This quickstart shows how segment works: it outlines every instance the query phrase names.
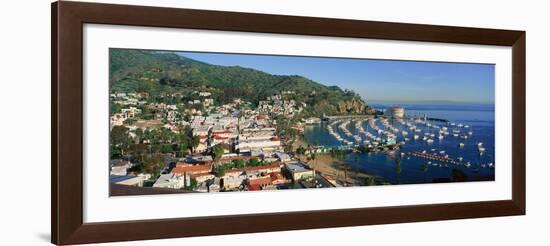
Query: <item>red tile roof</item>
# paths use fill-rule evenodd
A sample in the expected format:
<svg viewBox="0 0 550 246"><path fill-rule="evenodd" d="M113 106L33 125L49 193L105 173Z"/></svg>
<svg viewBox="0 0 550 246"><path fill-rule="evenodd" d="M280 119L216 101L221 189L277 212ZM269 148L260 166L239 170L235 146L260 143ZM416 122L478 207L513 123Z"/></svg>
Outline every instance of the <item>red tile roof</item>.
<svg viewBox="0 0 550 246"><path fill-rule="evenodd" d="M264 176L266 177L255 178L253 179L249 179L249 185L267 185L272 184L271 177L269 176Z"/></svg>
<svg viewBox="0 0 550 246"><path fill-rule="evenodd" d="M247 187L249 191L256 191L261 190L261 187L258 185L248 185Z"/></svg>
<svg viewBox="0 0 550 246"><path fill-rule="evenodd" d="M284 181L284 177L279 173L271 173L270 176L272 182L275 181L279 180L280 181Z"/></svg>
<svg viewBox="0 0 550 246"><path fill-rule="evenodd" d="M178 174L189 173L203 173L210 172L211 170L211 164L204 164L206 165L187 166L182 166L172 169L172 173Z"/></svg>
<svg viewBox="0 0 550 246"><path fill-rule="evenodd" d="M222 134L228 134L233 132L228 130L224 130L222 131L213 131L212 133L213 135Z"/></svg>

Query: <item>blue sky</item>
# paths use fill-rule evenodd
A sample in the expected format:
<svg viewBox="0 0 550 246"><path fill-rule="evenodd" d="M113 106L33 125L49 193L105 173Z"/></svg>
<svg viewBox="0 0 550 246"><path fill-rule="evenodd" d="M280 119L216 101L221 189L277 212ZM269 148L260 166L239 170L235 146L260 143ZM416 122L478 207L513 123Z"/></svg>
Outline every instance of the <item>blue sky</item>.
<svg viewBox="0 0 550 246"><path fill-rule="evenodd" d="M300 75L326 85L336 85L344 89L351 89L358 93L368 102L407 102L440 101L482 103L494 103L494 64L477 64L381 60L305 57L258 55L225 54L215 53L178 52L182 56L212 64L227 66L238 66L257 69L271 74L284 75Z"/></svg>

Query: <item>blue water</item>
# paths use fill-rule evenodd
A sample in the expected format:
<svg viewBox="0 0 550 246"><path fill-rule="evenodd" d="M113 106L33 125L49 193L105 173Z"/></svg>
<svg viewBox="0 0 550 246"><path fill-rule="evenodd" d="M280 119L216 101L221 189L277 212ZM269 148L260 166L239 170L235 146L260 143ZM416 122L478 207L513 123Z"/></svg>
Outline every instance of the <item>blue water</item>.
<svg viewBox="0 0 550 246"><path fill-rule="evenodd" d="M429 144L422 140L425 132L431 132L438 136L438 129L428 128L424 125L408 121L418 126L423 132L415 133L421 137L417 140L413 140L414 133L406 126L396 121L390 121L392 125L401 131L405 130L410 134L406 137L410 138L394 156L385 152L369 153L351 153L343 160L354 169L376 176L381 180L394 184L411 184L453 181L453 168L456 175L458 169L465 176L467 181L481 181L494 180L494 167L489 167L487 163L495 163L494 152L494 105L474 104L399 104L406 109L406 115L426 115L429 117L446 119L457 124L469 125L471 128L460 128L456 126L452 126L448 123L432 121L430 123L440 126L447 126L450 134L442 140L435 138L433 143ZM313 145L336 146L343 144L329 134L325 122L319 125L307 126L304 133L305 141ZM408 153L416 151L425 151L431 154L440 154L442 150L451 158L463 157L463 163L470 162L471 166L447 164L409 155L400 158L401 152ZM452 136L452 129L460 130L462 136L469 131L474 132L467 140ZM486 149L483 155L480 155L477 146L480 141ZM358 134L353 121L347 127L354 134ZM383 109L391 105L377 104L372 106L378 109ZM366 121L362 127L373 134L378 135L368 127ZM403 141L404 138L400 132L397 136L397 142ZM346 137L336 125L334 128L342 137ZM400 159L401 172L398 171L396 159ZM381 129L385 129L378 119L376 125ZM432 162L427 169L423 170L428 161ZM458 147L459 143L466 144L462 149ZM434 163L442 164L442 166L433 166Z"/></svg>

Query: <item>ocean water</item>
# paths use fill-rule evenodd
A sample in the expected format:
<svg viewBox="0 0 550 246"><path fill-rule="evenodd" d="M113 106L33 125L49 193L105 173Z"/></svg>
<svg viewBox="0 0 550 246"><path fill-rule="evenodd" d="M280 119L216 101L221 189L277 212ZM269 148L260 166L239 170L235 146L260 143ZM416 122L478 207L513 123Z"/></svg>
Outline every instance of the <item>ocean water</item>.
<svg viewBox="0 0 550 246"><path fill-rule="evenodd" d="M345 163L356 170L377 176L379 180L395 184L411 184L455 181L459 180L474 181L489 181L494 180L494 173L496 166L494 155L495 134L494 105L480 104L399 104L405 108L406 115L418 115L422 116L425 114L429 117L447 119L449 123L433 121L429 122L440 127L447 126L450 134L441 140L437 139L438 129L428 128L426 125L407 121L418 126L423 132L415 133L421 137L417 140L413 140L414 133L407 126L396 121L389 122L401 131L397 136L397 142L404 141L404 136L400 133L407 130L409 139L400 150L391 155L385 152L367 153L350 153L344 159ZM329 134L327 128L327 122L317 125L306 126L304 137L307 143L314 145L337 146L342 144ZM446 155L454 159L463 158L462 164L458 165L435 161L413 156L408 153L425 151L429 154ZM422 140L425 132L434 133L436 137L433 143L429 144ZM460 130L460 135L464 135L471 130L472 134L467 140L452 136L452 130ZM359 134L353 121L347 126L352 134ZM392 105L386 104L373 104L373 108L384 109ZM373 134L379 135L364 122L362 127ZM481 156L478 147L480 141L486 150ZM334 128L342 137L346 137L336 125ZM379 128L384 129L379 119L375 122ZM458 124L469 125L469 128L458 128ZM460 148L458 143L464 143L464 147ZM451 126L449 122L454 122L456 126ZM466 162L470 162L470 166L466 168ZM489 167L488 163L494 163L493 167ZM407 154L402 157L401 152ZM457 180L457 173L461 178Z"/></svg>

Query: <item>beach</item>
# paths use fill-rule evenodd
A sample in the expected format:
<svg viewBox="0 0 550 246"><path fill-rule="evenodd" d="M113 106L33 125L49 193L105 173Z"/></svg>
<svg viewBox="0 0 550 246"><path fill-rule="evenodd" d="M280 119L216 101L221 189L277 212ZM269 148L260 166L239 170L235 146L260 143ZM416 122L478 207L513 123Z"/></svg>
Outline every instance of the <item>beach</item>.
<svg viewBox="0 0 550 246"><path fill-rule="evenodd" d="M330 176L336 180L338 184L345 186L364 186L369 184L369 180L374 179L380 184L380 179L373 176L363 172L361 172L347 165L341 160L328 154L316 154L315 160L307 160L307 157L303 155L299 155L298 158L301 161L317 172L325 176Z"/></svg>

